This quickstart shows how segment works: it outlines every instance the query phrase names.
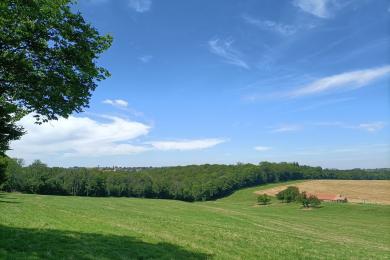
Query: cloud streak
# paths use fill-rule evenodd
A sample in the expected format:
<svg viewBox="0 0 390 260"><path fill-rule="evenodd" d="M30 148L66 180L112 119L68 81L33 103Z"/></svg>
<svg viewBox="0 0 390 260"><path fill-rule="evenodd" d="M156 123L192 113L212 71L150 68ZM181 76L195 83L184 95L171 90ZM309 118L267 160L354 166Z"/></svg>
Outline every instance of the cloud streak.
<svg viewBox="0 0 390 260"><path fill-rule="evenodd" d="M192 150L200 150L212 147L225 142L227 141L224 139L213 138L211 139L203 139L193 140L171 141L159 141L149 142L148 144L152 145L155 149L164 151L175 150L183 151Z"/></svg>
<svg viewBox="0 0 390 260"><path fill-rule="evenodd" d="M120 107L126 107L128 106L128 102L124 100L120 99L110 100L112 99L107 99L103 101L104 104L113 105L111 106Z"/></svg>
<svg viewBox="0 0 390 260"><path fill-rule="evenodd" d="M257 27L263 30L266 30L275 32L285 36L289 36L294 34L297 32L298 28L294 26L290 25L283 24L268 20L260 20L252 17L248 15L243 15L242 17L245 22L249 24Z"/></svg>
<svg viewBox="0 0 390 260"><path fill-rule="evenodd" d="M384 128L386 124L383 122L374 122L372 123L365 123L359 124L356 128L362 129L371 132L375 132L380 130Z"/></svg>
<svg viewBox="0 0 390 260"><path fill-rule="evenodd" d="M328 127L336 127L350 129L358 129L370 132L376 132L381 130L386 126L386 122L381 121L373 122L368 122L356 124L350 124L343 122L339 122L335 121L337 122L320 122L312 124L315 126Z"/></svg>
<svg viewBox="0 0 390 260"><path fill-rule="evenodd" d="M210 52L214 54L223 58L226 63L230 64L246 69L250 69L250 66L246 63L242 57L242 54L232 46L234 41L230 40L213 39L208 42L208 45Z"/></svg>
<svg viewBox="0 0 390 260"><path fill-rule="evenodd" d="M338 74L331 76L325 77L317 80L307 85L287 93L287 96L293 98L311 95L317 94L334 90L347 88L354 89L366 86L374 81L383 77L390 74L390 65L380 67L367 69L363 70L359 70Z"/></svg>
<svg viewBox="0 0 390 260"><path fill-rule="evenodd" d="M152 1L150 0L129 0L128 4L130 8L131 8L135 11L139 13L143 13L148 11L150 10L152 5Z"/></svg>
<svg viewBox="0 0 390 260"><path fill-rule="evenodd" d="M257 146L253 148L257 151L263 152L264 151L268 151L272 149L271 147L263 146Z"/></svg>
<svg viewBox="0 0 390 260"><path fill-rule="evenodd" d="M278 127L274 128L271 132L276 133L293 132L295 132L301 130L303 127L300 125L285 125Z"/></svg>
<svg viewBox="0 0 390 260"><path fill-rule="evenodd" d="M138 58L141 62L146 64L147 63L148 63L152 60L153 56L151 55L146 55L142 56L138 57Z"/></svg>
<svg viewBox="0 0 390 260"><path fill-rule="evenodd" d="M303 11L320 18L329 18L331 15L331 6L335 4L335 0L296 0L292 3L294 3L294 5L301 9Z"/></svg>

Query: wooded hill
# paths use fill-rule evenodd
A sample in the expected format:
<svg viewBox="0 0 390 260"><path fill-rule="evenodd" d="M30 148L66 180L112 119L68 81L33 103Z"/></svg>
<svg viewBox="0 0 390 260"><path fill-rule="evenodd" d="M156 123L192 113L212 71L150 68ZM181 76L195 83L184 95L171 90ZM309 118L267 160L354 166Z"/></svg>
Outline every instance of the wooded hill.
<svg viewBox="0 0 390 260"><path fill-rule="evenodd" d="M241 188L262 184L303 179L362 179L366 180L375 179L390 179L390 169L373 169L369 170L361 169L344 170L330 169L323 169L319 167L302 166L297 163L276 163L262 162L258 165L250 164L222 165L209 165L211 164L153 168L147 168L136 172L123 170L111 171L94 168L71 168L49 167L39 161L23 168L19 160L10 160L6 173L7 179L1 188L5 191L15 191L28 193L62 195L89 196L111 196L171 199L188 201L211 200L226 196Z"/></svg>

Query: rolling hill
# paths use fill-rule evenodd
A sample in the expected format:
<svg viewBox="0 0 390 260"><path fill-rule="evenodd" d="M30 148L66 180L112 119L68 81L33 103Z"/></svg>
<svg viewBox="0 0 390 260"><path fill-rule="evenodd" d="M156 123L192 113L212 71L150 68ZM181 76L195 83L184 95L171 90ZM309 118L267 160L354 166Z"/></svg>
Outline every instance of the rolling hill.
<svg viewBox="0 0 390 260"><path fill-rule="evenodd" d="M300 259L308 258L319 259L386 259L390 254L390 207L382 205L356 204L339 204L325 203L322 208L311 210L302 210L298 204L285 204L274 201L269 206L257 206L255 191L272 187L279 184L271 184L239 190L230 196L215 201L199 202L187 202L171 200L131 198L100 198L2 193L0 197L0 258L11 259L166 259Z"/></svg>

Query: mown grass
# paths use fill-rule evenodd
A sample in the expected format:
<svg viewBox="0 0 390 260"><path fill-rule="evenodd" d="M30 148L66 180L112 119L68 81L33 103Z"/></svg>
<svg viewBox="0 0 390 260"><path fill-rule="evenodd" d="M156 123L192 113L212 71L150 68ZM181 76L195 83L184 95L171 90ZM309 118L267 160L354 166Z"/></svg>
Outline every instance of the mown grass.
<svg viewBox="0 0 390 260"><path fill-rule="evenodd" d="M253 192L262 188L269 188L271 185L240 190L228 197L215 201L190 203L178 201L128 198L99 198L48 196L7 193L0 194L0 259L173 259L343 259L387 259L390 254L390 206L326 203L322 208L311 210L302 210L298 204L285 204L274 201L270 206L255 206L256 196Z"/></svg>

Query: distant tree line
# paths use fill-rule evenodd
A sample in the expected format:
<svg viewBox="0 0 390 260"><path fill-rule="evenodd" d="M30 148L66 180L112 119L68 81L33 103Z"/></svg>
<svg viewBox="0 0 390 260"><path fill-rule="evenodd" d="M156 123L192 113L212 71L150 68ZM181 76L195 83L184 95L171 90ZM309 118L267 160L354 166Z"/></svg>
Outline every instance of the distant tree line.
<svg viewBox="0 0 390 260"><path fill-rule="evenodd" d="M88 196L110 196L173 199L188 201L210 200L224 197L241 188L262 184L304 179L390 179L390 169L369 170L357 169L347 170L325 169L318 167L301 166L297 163L276 163L262 162L258 165L250 164L222 165L197 165L155 168L148 168L137 171L130 171L120 170L114 171L102 170L98 168L71 168L47 167L44 163L37 161L28 166L23 166L22 160L9 159L8 166L6 170L6 180L1 187L2 190L11 192L15 191L27 193L61 195Z"/></svg>

